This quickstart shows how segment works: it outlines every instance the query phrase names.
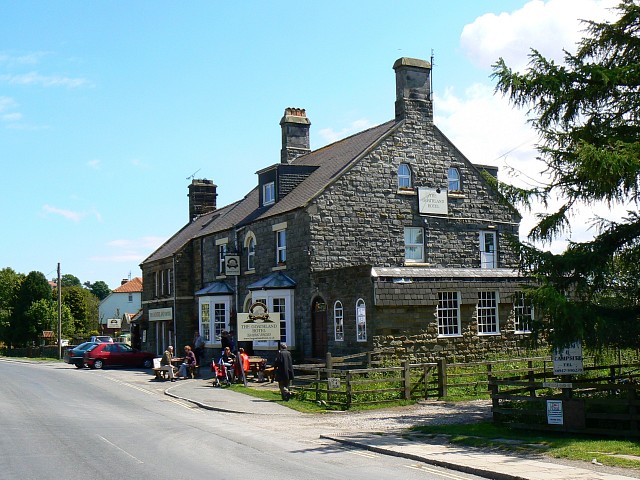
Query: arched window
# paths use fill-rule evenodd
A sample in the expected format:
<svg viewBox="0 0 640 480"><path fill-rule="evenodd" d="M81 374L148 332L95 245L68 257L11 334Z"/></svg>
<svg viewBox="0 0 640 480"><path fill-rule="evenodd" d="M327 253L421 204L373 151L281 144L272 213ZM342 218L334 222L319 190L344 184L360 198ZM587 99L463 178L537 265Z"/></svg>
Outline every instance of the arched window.
<svg viewBox="0 0 640 480"><path fill-rule="evenodd" d="M412 176L411 171L408 164L404 163L401 163L398 168L398 188L412 188Z"/></svg>
<svg viewBox="0 0 640 480"><path fill-rule="evenodd" d="M448 191L461 191L461 181L460 174L459 170L455 167L450 167L448 170Z"/></svg>
<svg viewBox="0 0 640 480"><path fill-rule="evenodd" d="M334 323L335 341L344 341L344 313L342 304L340 301L336 301L334 305Z"/></svg>
<svg viewBox="0 0 640 480"><path fill-rule="evenodd" d="M366 307L365 303L363 299L358 299L356 303L356 333L358 342L367 342L366 321Z"/></svg>
<svg viewBox="0 0 640 480"><path fill-rule="evenodd" d="M254 234L250 231L245 238L246 260L247 270L255 270L255 262L256 240Z"/></svg>

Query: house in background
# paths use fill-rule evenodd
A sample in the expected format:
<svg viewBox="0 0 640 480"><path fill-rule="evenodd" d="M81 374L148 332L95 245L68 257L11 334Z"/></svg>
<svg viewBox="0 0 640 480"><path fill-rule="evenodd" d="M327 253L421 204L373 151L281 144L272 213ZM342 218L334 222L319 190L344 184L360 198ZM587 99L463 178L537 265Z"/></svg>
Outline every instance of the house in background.
<svg viewBox="0 0 640 480"><path fill-rule="evenodd" d="M523 279L518 276L516 258L506 239L517 236L521 215L492 188L490 178L498 173L495 167L472 164L433 123L429 62L403 57L394 63L396 82L395 119L314 151L309 146L310 121L304 109L287 108L281 121L282 145L279 162L257 171L257 185L239 201L220 208L216 206L217 186L209 179L194 179L189 187L189 222L140 264L145 278L141 324L143 348L160 354L168 344L188 344L199 329L212 356L220 353L222 330L237 330L237 314L260 302L279 315L280 337L299 358L323 358L327 352L340 355L390 347L399 355L426 361L448 356L471 360L483 358L488 352L517 350L528 332L533 310L521 293ZM276 341L260 341L247 346L257 353L272 357L277 347Z"/></svg>
<svg viewBox="0 0 640 480"><path fill-rule="evenodd" d="M136 277L130 280L128 279L123 279L120 286L115 289L104 299L99 303L99 323L102 334L110 335L114 338L125 333L134 334L130 325L135 324L135 320L141 312L142 304L143 281L141 277ZM131 343L135 343L133 339Z"/></svg>

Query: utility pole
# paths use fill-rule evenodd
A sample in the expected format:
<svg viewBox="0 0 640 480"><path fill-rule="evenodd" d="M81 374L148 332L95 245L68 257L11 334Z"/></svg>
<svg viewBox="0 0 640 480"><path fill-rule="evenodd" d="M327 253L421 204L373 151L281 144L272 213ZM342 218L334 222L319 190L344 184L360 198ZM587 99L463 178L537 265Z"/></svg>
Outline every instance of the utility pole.
<svg viewBox="0 0 640 480"><path fill-rule="evenodd" d="M62 313L61 290L62 287L61 282L61 270L59 262L57 268L57 272L58 278L57 276L58 306L58 330L57 334L58 342L58 355L59 359L62 359L61 331L62 319Z"/></svg>

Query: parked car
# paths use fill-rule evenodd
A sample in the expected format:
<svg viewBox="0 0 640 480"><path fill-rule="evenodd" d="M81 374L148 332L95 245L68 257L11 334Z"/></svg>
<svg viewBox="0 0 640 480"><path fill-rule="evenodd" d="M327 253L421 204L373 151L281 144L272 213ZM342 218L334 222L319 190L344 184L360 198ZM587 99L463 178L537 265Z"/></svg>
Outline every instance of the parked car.
<svg viewBox="0 0 640 480"><path fill-rule="evenodd" d="M79 345L78 345L73 348L65 350L64 356L63 358L66 363L72 364L81 369L84 365L84 355L87 349L97 344L94 342L85 342Z"/></svg>
<svg viewBox="0 0 640 480"><path fill-rule="evenodd" d="M137 350L126 344L122 343L98 343L87 349L84 354L84 365L93 368L100 369L106 366L121 366L151 368L153 365L153 359L155 356L153 353Z"/></svg>
<svg viewBox="0 0 640 480"><path fill-rule="evenodd" d="M97 343L113 343L114 341L112 337L110 336L91 336L89 341Z"/></svg>

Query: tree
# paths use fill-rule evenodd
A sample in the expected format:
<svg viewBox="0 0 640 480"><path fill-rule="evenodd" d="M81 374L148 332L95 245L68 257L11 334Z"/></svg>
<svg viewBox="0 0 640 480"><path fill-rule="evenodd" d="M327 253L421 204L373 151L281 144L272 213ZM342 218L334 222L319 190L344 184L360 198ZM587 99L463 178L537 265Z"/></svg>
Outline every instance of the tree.
<svg viewBox="0 0 640 480"><path fill-rule="evenodd" d="M80 287L81 283L79 279L75 276L71 274L65 274L61 276L61 281L62 287Z"/></svg>
<svg viewBox="0 0 640 480"><path fill-rule="evenodd" d="M32 303L28 310L24 313L29 320L29 324L36 326L36 333L38 334L42 331L49 330L55 332L57 338L58 324L58 310L57 301L42 299ZM68 338L73 337L74 333L74 320L69 308L63 304L61 310L62 315L61 324L62 336Z"/></svg>
<svg viewBox="0 0 640 480"><path fill-rule="evenodd" d="M87 281L84 284L85 288L87 288L92 293L101 301L105 299L111 292L109 286L103 281L97 281L93 283Z"/></svg>
<svg viewBox="0 0 640 480"><path fill-rule="evenodd" d="M564 66L545 58L536 50L531 50L529 66L524 73L513 72L501 58L495 65L493 76L497 81L496 91L507 95L515 106L528 107L532 124L541 138L538 149L550 179L549 184L527 190L505 185L500 186L502 193L511 201L529 208L533 199L539 199L546 207L555 195L563 199L556 211L541 216L528 237L529 242L517 242L522 271L538 280L538 287L530 292L541 313L549 320L538 325L540 331L547 334L554 345L565 345L574 340L582 340L589 345L638 345L640 338L640 298L637 285L640 254L640 215L638 211L640 167L640 3L636 0L624 0L615 8L619 16L615 22L586 22L586 33L574 54L564 51ZM570 221L579 206L604 202L610 206L627 204L632 205L622 221L595 219L593 223L598 233L591 241L571 243L563 254L555 255L537 248L530 242L551 240L570 229Z"/></svg>
<svg viewBox="0 0 640 480"><path fill-rule="evenodd" d="M17 294L21 284L25 277L23 274L17 273L12 269L8 267L0 270L0 342L10 342L10 320L17 298Z"/></svg>
<svg viewBox="0 0 640 480"><path fill-rule="evenodd" d="M73 330L80 335L86 334L97 327L98 311L99 300L91 292L86 289L79 286L72 286L70 287L63 287L62 294L62 302L69 310L73 319Z"/></svg>
<svg viewBox="0 0 640 480"><path fill-rule="evenodd" d="M32 271L26 277L21 284L17 294L15 303L9 323L9 342L14 346L26 345L37 341L40 333L38 330L38 323L31 317L26 314L33 303L39 300L50 300L52 297L52 290L45 276L40 272Z"/></svg>

